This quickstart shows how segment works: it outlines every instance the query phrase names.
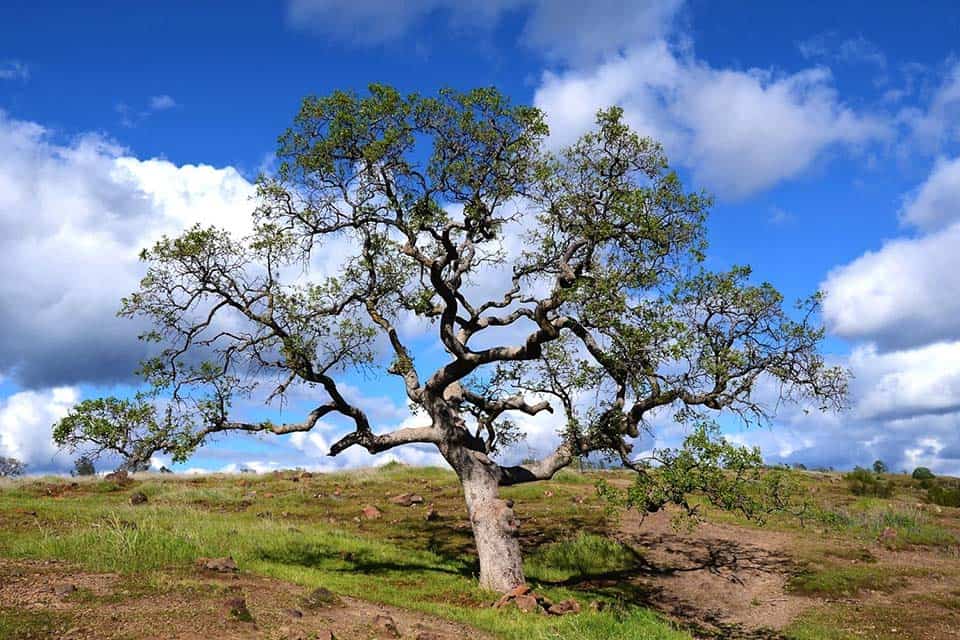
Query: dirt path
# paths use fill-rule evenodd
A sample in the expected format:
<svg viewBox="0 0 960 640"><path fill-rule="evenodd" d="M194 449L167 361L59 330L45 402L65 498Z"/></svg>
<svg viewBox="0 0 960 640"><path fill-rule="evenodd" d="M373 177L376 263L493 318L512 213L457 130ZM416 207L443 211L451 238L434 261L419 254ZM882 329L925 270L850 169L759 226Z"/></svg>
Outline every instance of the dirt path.
<svg viewBox="0 0 960 640"><path fill-rule="evenodd" d="M681 621L704 635L718 635L724 638L777 638L776 631L786 626L806 609L817 604L817 600L785 593L786 582L796 569L788 551L794 542L789 534L766 530L746 529L706 522L688 533L675 531L670 522L670 514L664 511L647 516L642 525L638 514L631 511L624 515L620 531L623 540L642 550L643 557L637 574L629 578L645 603Z"/></svg>
<svg viewBox="0 0 960 640"><path fill-rule="evenodd" d="M331 632L336 639L398 638L414 640L458 640L465 637L485 640L490 637L472 628L406 610L339 596L337 603L310 608L301 601L309 590L288 583L244 574L219 574L210 572L155 574L149 578L85 572L56 561L13 561L0 559L0 610L22 617L22 638L58 638L74 640L136 639L223 640L329 640ZM237 610L241 598L250 617Z"/></svg>

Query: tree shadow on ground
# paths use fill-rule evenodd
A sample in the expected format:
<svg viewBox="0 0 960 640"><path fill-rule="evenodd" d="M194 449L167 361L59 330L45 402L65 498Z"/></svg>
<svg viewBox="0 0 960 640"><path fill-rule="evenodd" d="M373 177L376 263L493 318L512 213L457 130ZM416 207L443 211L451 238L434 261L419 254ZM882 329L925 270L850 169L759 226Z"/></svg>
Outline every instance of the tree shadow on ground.
<svg viewBox="0 0 960 640"><path fill-rule="evenodd" d="M543 586L561 586L596 595L627 605L643 606L665 613L697 638L721 638L733 640L781 640L786 637L774 630L765 628L751 629L725 618L723 611L693 604L680 598L656 584L655 580L683 573L705 571L738 585L744 584L740 574L747 572L789 574L796 569L789 555L724 539L700 539L694 546L690 540L676 534L652 533L632 536L625 547L632 555L630 566L622 569L599 573L574 575L564 580L554 581L541 580L534 583ZM651 559L637 548L656 549L657 560Z"/></svg>
<svg viewBox="0 0 960 640"><path fill-rule="evenodd" d="M351 551L339 551L323 546L294 542L278 548L262 549L257 555L258 559L273 563L298 566L332 572L343 572L367 574L408 573L432 572L470 577L476 574L471 567L462 563L446 562L435 564L421 561L411 558L400 561L385 560L372 551L361 550Z"/></svg>

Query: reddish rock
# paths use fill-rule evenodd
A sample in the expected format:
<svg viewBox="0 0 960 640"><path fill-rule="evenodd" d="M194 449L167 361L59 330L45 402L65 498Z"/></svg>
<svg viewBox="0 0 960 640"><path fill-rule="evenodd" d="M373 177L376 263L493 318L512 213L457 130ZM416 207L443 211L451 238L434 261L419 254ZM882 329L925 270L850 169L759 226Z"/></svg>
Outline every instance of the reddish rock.
<svg viewBox="0 0 960 640"><path fill-rule="evenodd" d="M417 622L414 626L412 631L415 635L415 640L441 640L441 636L433 631L422 623Z"/></svg>
<svg viewBox="0 0 960 640"><path fill-rule="evenodd" d="M145 504L148 502L148 497L142 492L139 491L134 493L130 497L130 504L135 506Z"/></svg>
<svg viewBox="0 0 960 640"><path fill-rule="evenodd" d="M196 565L201 569L223 573L235 573L239 570L232 557L227 557L223 558L197 558Z"/></svg>
<svg viewBox="0 0 960 640"><path fill-rule="evenodd" d="M526 584L522 584L515 587L510 591L501 596L501 598L494 603L493 607L498 608L502 608L519 596L527 595L530 591L530 587Z"/></svg>
<svg viewBox="0 0 960 640"><path fill-rule="evenodd" d="M536 597L531 594L525 594L515 597L513 600L516 606L522 611L529 613L540 610L540 606Z"/></svg>
<svg viewBox="0 0 960 640"><path fill-rule="evenodd" d="M382 636L393 638L400 638L401 634L395 622L392 617L386 615L378 614L374 619L372 623L375 628L379 631Z"/></svg>
<svg viewBox="0 0 960 640"><path fill-rule="evenodd" d="M367 505L362 509L362 513L365 518L369 520L372 519L378 519L382 517L382 512L375 506L371 505Z"/></svg>
<svg viewBox="0 0 960 640"><path fill-rule="evenodd" d="M115 482L118 484L126 484L131 481L131 480L127 471L121 469L105 475L104 478L105 481L110 481Z"/></svg>
<svg viewBox="0 0 960 640"><path fill-rule="evenodd" d="M438 519L439 515L438 511L432 505L428 507L424 517L426 521L434 521Z"/></svg>
<svg viewBox="0 0 960 640"><path fill-rule="evenodd" d="M409 507L415 504L422 504L424 501L423 497L416 494L408 493L394 496L390 498L390 502L397 505Z"/></svg>
<svg viewBox="0 0 960 640"><path fill-rule="evenodd" d="M581 611L581 607L578 601L574 599L567 599L548 607L547 612L553 615L562 615L579 613Z"/></svg>

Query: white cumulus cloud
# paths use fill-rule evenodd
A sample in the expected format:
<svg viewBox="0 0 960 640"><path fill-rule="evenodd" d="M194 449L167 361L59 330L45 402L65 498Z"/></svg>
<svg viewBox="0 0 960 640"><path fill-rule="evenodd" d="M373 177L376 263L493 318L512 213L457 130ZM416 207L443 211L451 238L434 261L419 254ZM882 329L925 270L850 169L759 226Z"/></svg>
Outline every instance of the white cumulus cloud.
<svg viewBox="0 0 960 640"><path fill-rule="evenodd" d="M52 132L35 123L15 120L0 112L0 274L1 321L6 329L0 339L0 372L22 386L37 388L84 382L102 383L128 379L144 352L135 335L143 328L131 321L115 318L121 297L135 290L144 270L137 253L164 233L174 234L196 222L219 225L242 232L249 226L253 186L234 169L205 166L178 166L163 160L140 160L98 136L82 136L61 144Z"/></svg>
<svg viewBox="0 0 960 640"><path fill-rule="evenodd" d="M828 69L816 67L785 75L762 69L735 70L715 68L688 53L678 52L663 39L633 48L592 69L545 73L534 102L547 113L554 142L566 145L592 126L596 110L613 105L623 106L628 122L641 133L662 141L671 159L692 168L699 182L723 196L743 197L804 173L831 148L858 149L891 133L882 118L858 112L840 101Z"/></svg>
<svg viewBox="0 0 960 640"><path fill-rule="evenodd" d="M916 236L907 236L888 241L879 248L831 271L822 285L825 292L824 316L832 332L844 337L872 341L884 349L902 349L921 346L937 341L960 340L960 192L958 185L958 160L939 162L928 179L908 202L902 214L903 221L931 232Z"/></svg>
<svg viewBox="0 0 960 640"><path fill-rule="evenodd" d="M820 430L815 440L820 447L834 446L839 451L857 452L865 465L864 455L876 455L904 469L923 464L943 473L960 473L960 251L960 161L939 159L925 182L906 197L900 215L903 224L920 232L893 239L830 272L823 283L825 320L831 333L856 341L846 364L856 375L851 385L852 411L843 417L842 428ZM819 455L815 446L803 453L812 457Z"/></svg>
<svg viewBox="0 0 960 640"><path fill-rule="evenodd" d="M941 157L936 163L931 174L915 193L908 198L901 213L901 221L925 231L934 231L946 227L955 222L960 222L960 157L949 160Z"/></svg>
<svg viewBox="0 0 960 640"><path fill-rule="evenodd" d="M28 472L46 470L68 470L72 465L70 458L58 450L51 438L51 425L64 416L80 398L79 391L72 387L60 387L42 391L22 391L0 400L0 455L16 458L29 465Z"/></svg>

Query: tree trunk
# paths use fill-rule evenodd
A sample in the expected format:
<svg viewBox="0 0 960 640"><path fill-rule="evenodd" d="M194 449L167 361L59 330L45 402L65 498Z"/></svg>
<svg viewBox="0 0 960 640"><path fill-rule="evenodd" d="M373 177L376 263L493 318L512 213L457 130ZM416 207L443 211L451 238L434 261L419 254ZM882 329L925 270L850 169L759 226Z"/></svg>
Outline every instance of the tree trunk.
<svg viewBox="0 0 960 640"><path fill-rule="evenodd" d="M488 460L480 460L486 456L464 451L455 468L460 478L471 523L480 566L480 587L500 592L506 592L525 582L522 566L522 560L518 536L518 525L512 507L512 501L502 500L499 496L499 479L496 465Z"/></svg>

